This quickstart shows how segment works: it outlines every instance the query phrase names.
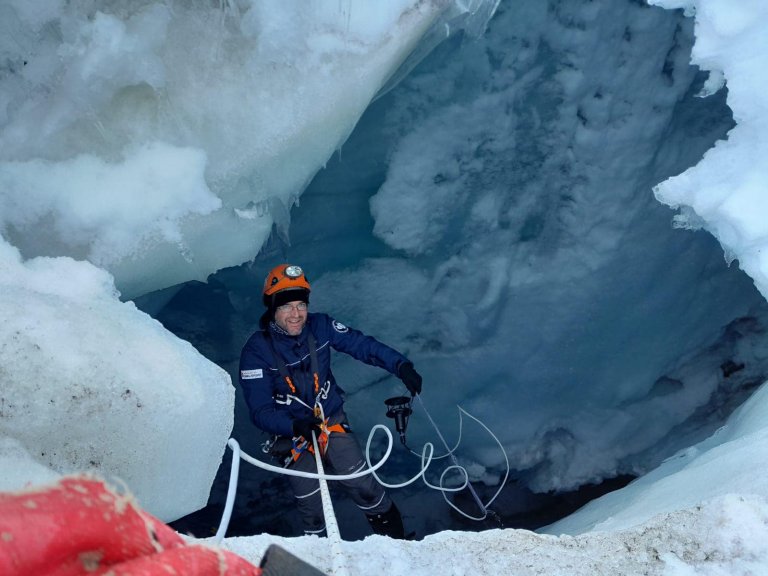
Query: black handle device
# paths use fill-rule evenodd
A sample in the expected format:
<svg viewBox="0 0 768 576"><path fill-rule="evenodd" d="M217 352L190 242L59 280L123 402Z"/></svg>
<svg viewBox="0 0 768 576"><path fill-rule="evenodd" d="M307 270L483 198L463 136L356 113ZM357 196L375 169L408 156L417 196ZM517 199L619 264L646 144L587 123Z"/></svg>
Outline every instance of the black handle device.
<svg viewBox="0 0 768 576"><path fill-rule="evenodd" d="M396 431L399 433L401 442L405 447L406 444L406 431L409 417L412 412L411 403L413 398L405 396L398 396L384 400L387 407L386 416L394 419Z"/></svg>

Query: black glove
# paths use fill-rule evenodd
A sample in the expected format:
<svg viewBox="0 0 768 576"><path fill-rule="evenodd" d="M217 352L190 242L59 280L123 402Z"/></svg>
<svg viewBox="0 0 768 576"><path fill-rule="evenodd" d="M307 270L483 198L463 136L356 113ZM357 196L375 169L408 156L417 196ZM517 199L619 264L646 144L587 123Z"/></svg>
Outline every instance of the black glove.
<svg viewBox="0 0 768 576"><path fill-rule="evenodd" d="M292 424L292 428L294 436L303 436L306 440L311 442L312 438L312 432L314 431L316 436L319 437L322 431L321 426L322 420L314 416L293 420Z"/></svg>
<svg viewBox="0 0 768 576"><path fill-rule="evenodd" d="M421 393L422 387L422 376L414 369L414 365L410 362L406 362L400 366L398 373L398 377L402 380L404 384L413 397L414 396Z"/></svg>

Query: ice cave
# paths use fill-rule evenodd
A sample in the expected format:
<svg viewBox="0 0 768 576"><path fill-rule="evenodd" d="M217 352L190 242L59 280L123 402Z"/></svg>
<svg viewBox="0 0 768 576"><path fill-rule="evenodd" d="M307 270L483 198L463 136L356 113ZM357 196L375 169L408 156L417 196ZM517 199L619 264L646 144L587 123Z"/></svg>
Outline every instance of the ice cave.
<svg viewBox="0 0 768 576"><path fill-rule="evenodd" d="M590 501L649 473L676 454L707 439L768 379L768 287L759 254L766 231L749 219L763 206L695 192L740 186L739 167L723 162L709 174L681 182L675 178L738 142L744 164L754 163L749 108L720 70L695 59L695 15L686 2L627 0L430 0L281 2L274 0L95 0L89 3L1 1L0 18L0 489L13 489L75 471L91 471L122 480L151 511L182 531L205 537L217 529L229 480L231 436L255 456L268 436L250 423L237 382L239 352L263 312L261 292L265 274L278 262L300 263L312 280L312 307L405 352L424 376L422 399L451 443L459 437L459 406L489 426L504 447L511 473L493 506L497 519L473 523L452 512L439 493L418 483L393 493L408 526L422 537L445 530L546 527ZM298 535L297 520L284 477L243 465L229 535ZM386 423L384 399L403 393L399 379L337 353L333 371L347 393L347 413L363 441L374 424ZM504 477L504 454L483 428L464 420L458 455L480 495L493 494ZM333 492L345 540L363 539L370 531L343 494ZM393 480L413 475L419 459L397 445L384 473ZM429 421L416 409L408 425L410 445L436 441ZM472 501L459 493L455 503L471 509Z"/></svg>

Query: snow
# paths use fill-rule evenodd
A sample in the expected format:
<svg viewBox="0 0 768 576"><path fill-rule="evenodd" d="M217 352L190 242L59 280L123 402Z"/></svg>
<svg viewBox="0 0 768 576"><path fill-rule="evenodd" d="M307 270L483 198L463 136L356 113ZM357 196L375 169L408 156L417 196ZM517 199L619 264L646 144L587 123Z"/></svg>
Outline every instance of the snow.
<svg viewBox="0 0 768 576"><path fill-rule="evenodd" d="M0 316L3 332L0 361L3 388L0 397L0 464L0 489L13 490L30 483L44 483L60 474L89 471L125 482L143 506L168 522L204 504L233 425L234 390L227 372L202 357L189 343L178 339L130 303L120 303L110 274L91 264L66 258L37 258L23 262L17 250L3 241L0 245L0 286L3 296Z"/></svg>
<svg viewBox="0 0 768 576"><path fill-rule="evenodd" d="M471 533L443 530L408 543L373 537L341 544L350 573L431 574L768 574L768 483L764 468L768 447L768 286L765 74L768 10L764 2L653 0L654 8L635 2L522 2L502 4L486 38L437 50L428 67L413 69L445 30L482 28L498 3L393 2L379 3L317 2L298 10L289 3L240 0L211 6L158 2L32 3L5 0L0 5L0 484L5 491L74 471L94 471L123 481L149 511L168 521L204 506L230 434L257 445L253 427L233 422L232 353L260 311L258 286L268 262L287 254L312 271L312 304L408 353L425 376L425 400L445 430L454 430L456 403L478 416L501 437L520 482L534 491L565 490L628 472L642 477L537 533L510 529ZM211 317L220 317L226 336L214 343L200 336L215 364L125 299L134 298L160 314L185 281L209 279L229 306L181 323L184 334L206 333ZM346 390L355 428L367 430L382 417L381 400L403 388L374 370L339 357L335 371ZM327 540L263 535L226 539L222 545L257 563L268 543L277 542L330 574L336 571ZM462 442L471 477L493 483L503 459L480 430L469 427ZM410 495L407 518L422 534L450 523L431 498ZM337 174L359 173L370 198L345 190L343 178L310 181L349 137ZM423 418L413 417L409 434L414 445L431 437ZM692 62L712 72L705 82L690 65L686 47L694 34ZM658 8L684 8L688 20ZM255 261L212 278L211 272Z"/></svg>
<svg viewBox="0 0 768 576"><path fill-rule="evenodd" d="M657 575L672 576L759 575L768 572L768 503L762 497L727 495L696 506L660 515L636 528L557 537L520 530L493 530L477 533L447 531L432 535L419 542L402 542L375 535L358 542L342 542L343 560L334 562L328 540L311 537L285 539L267 536L226 539L223 547L257 564L269 544L277 544L327 574L339 574L341 569L350 574L370 573L371 569L395 576L445 574L453 576L511 574L522 576L552 574L574 576Z"/></svg>
<svg viewBox="0 0 768 576"><path fill-rule="evenodd" d="M287 214L305 185L349 134L363 111L431 27L471 10L480 16L484 1L467 6L439 1L368 3L361 9L351 3L315 2L307 8L275 1L177 4L162 2L47 3L36 12L21 0L3 1L0 55L7 66L0 103L0 179L6 200L0 206L0 228L13 230L15 244L26 257L61 254L90 259L112 273L123 297L130 298L192 279L204 280L213 271L250 260L268 238L272 226L288 227ZM127 209L120 199L128 196L138 208L146 198L163 198L171 205L160 222L156 210ZM78 197L101 199L101 209L63 202L76 188ZM157 162L170 167L158 175ZM41 214L41 201L47 201L48 210Z"/></svg>
<svg viewBox="0 0 768 576"><path fill-rule="evenodd" d="M727 1L688 3L695 11L697 38L691 61L705 69L714 71L728 85L728 101L738 125L729 132L727 141L722 141L706 154L703 162L677 177L669 179L658 186L655 191L659 200L676 208L685 207L678 220L680 225L693 228L704 227L720 241L730 258L738 258L740 267L752 277L763 295L768 297L768 224L763 216L768 168L764 160L768 152L768 115L764 96L768 87L768 77L759 69L768 51L768 41L762 24L768 15L768 6L761 2L746 2L735 11Z"/></svg>
<svg viewBox="0 0 768 576"><path fill-rule="evenodd" d="M161 237L170 242L182 243L178 222L189 215L206 215L221 207L221 201L209 190L204 178L206 159L200 150L180 149L160 143L154 143L128 152L122 162L114 165L90 154L82 154L73 159L54 163L38 159L5 163L0 174L0 184L7 191L0 208L4 216L19 226L31 226L47 217L53 220L53 237L64 238L92 247L84 256L96 265L110 262L140 251L144 235ZM158 194L157 190L169 190L168 194ZM141 205L141 212L132 208Z"/></svg>

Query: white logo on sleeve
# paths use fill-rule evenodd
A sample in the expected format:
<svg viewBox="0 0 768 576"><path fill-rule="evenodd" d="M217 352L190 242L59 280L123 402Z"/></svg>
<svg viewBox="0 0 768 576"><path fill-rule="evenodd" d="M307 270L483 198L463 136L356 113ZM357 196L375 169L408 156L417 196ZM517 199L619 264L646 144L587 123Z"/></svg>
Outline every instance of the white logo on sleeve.
<svg viewBox="0 0 768 576"><path fill-rule="evenodd" d="M263 373L262 369L255 369L251 370L241 370L240 373L241 379L246 380L254 379L258 379L263 377Z"/></svg>
<svg viewBox="0 0 768 576"><path fill-rule="evenodd" d="M333 327L337 332L342 333L348 332L349 329L343 324L335 320L331 323Z"/></svg>

